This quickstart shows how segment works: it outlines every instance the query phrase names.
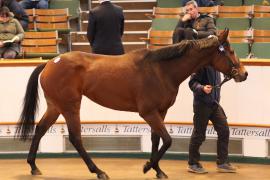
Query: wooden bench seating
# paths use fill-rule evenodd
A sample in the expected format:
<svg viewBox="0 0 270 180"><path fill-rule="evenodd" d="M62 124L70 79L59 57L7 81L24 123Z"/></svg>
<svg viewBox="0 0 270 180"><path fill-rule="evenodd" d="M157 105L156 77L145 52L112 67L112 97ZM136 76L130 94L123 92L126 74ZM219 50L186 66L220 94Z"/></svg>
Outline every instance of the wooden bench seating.
<svg viewBox="0 0 270 180"><path fill-rule="evenodd" d="M29 17L29 30L42 31L49 31L56 30L59 32L70 32L70 27L69 20L70 16L69 15L68 8L64 8L66 9L30 9L26 10L27 13Z"/></svg>
<svg viewBox="0 0 270 180"><path fill-rule="evenodd" d="M34 57L38 57L51 58L56 56L60 54L59 53L58 42L59 42L58 35L57 31L52 31L50 32L25 32L25 36L23 41L22 42L22 48L21 57L27 57L25 58Z"/></svg>

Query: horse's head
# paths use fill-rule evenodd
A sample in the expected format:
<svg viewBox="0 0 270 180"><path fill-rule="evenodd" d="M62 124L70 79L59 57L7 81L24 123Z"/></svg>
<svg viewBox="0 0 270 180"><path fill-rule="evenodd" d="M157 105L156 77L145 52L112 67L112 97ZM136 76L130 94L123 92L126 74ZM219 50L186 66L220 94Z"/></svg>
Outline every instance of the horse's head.
<svg viewBox="0 0 270 180"><path fill-rule="evenodd" d="M230 46L228 39L229 30L225 29L218 37L219 44L218 48L218 52L216 58L213 59L212 66L213 66L219 71L223 73L226 77L232 78L237 82L245 81L248 75L248 74L245 68L237 56L234 51Z"/></svg>

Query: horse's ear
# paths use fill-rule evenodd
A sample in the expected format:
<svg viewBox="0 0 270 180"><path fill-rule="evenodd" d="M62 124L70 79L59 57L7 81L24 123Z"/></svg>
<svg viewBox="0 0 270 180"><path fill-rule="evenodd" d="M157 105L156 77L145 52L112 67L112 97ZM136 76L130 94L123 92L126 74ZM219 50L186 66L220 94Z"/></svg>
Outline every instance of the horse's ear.
<svg viewBox="0 0 270 180"><path fill-rule="evenodd" d="M218 37L220 43L223 44L225 42L226 42L229 32L229 30L230 29L226 28L225 29Z"/></svg>

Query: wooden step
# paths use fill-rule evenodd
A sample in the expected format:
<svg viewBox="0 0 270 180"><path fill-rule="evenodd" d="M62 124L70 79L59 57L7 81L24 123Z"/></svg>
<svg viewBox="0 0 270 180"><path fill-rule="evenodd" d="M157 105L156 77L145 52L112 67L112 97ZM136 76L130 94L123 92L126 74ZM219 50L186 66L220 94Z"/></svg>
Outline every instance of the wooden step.
<svg viewBox="0 0 270 180"><path fill-rule="evenodd" d="M147 10L147 9L145 10L124 10L124 14L125 20L149 20L149 18L145 15L148 14L152 14L152 9ZM81 21L87 21L89 18L89 11L83 11L80 13Z"/></svg>
<svg viewBox="0 0 270 180"><path fill-rule="evenodd" d="M124 30L127 31L144 31L148 30L151 26L152 21L150 20L126 20L124 26ZM87 31L88 23L88 21L82 21L81 24L81 31Z"/></svg>
<svg viewBox="0 0 270 180"><path fill-rule="evenodd" d="M122 39L123 42L137 42L141 41L140 38L146 38L147 36L147 31L126 31L123 36ZM71 42L88 42L87 36L86 34L88 33L84 32L72 32L71 35Z"/></svg>
<svg viewBox="0 0 270 180"><path fill-rule="evenodd" d="M71 44L71 50L74 51L78 51L89 52L87 53L91 52L91 48L89 44L90 43L76 43L76 42ZM126 53L131 51L134 50L144 48L146 48L146 44L142 43L143 42L132 43L128 43L124 42L123 45L124 43L124 48Z"/></svg>
<svg viewBox="0 0 270 180"><path fill-rule="evenodd" d="M156 0L123 0L113 1L114 0L110 1L114 4L121 6L122 8L126 10L127 9L153 9L154 6L156 6ZM91 8L93 8L100 4L99 3L98 1L92 1L91 6Z"/></svg>

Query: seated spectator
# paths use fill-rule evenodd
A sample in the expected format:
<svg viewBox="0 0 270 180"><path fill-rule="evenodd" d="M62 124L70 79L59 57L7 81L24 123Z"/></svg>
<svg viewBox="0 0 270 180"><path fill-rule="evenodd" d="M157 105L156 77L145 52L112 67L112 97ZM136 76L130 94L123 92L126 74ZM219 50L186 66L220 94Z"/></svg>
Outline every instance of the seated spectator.
<svg viewBox="0 0 270 180"><path fill-rule="evenodd" d="M24 9L16 0L0 0L0 7L1 7L5 6L9 8L9 10L13 13L15 18L18 19L22 26L24 30L27 30L28 28L28 23L29 21L28 16Z"/></svg>
<svg viewBox="0 0 270 180"><path fill-rule="evenodd" d="M1 58L10 59L14 59L16 56L20 51L20 42L23 40L24 36L24 31L21 25L17 19L13 18L12 14L7 7L4 6L0 8L0 56Z"/></svg>
<svg viewBox="0 0 270 180"><path fill-rule="evenodd" d="M199 8L200 7L209 7L217 5L216 1L214 0L195 0L197 3ZM182 2L182 6L185 6L188 1L191 1L189 0L183 0Z"/></svg>
<svg viewBox="0 0 270 180"><path fill-rule="evenodd" d="M48 4L49 6L48 0L23 0L19 2L24 9L30 9L34 8L39 9L48 9Z"/></svg>

